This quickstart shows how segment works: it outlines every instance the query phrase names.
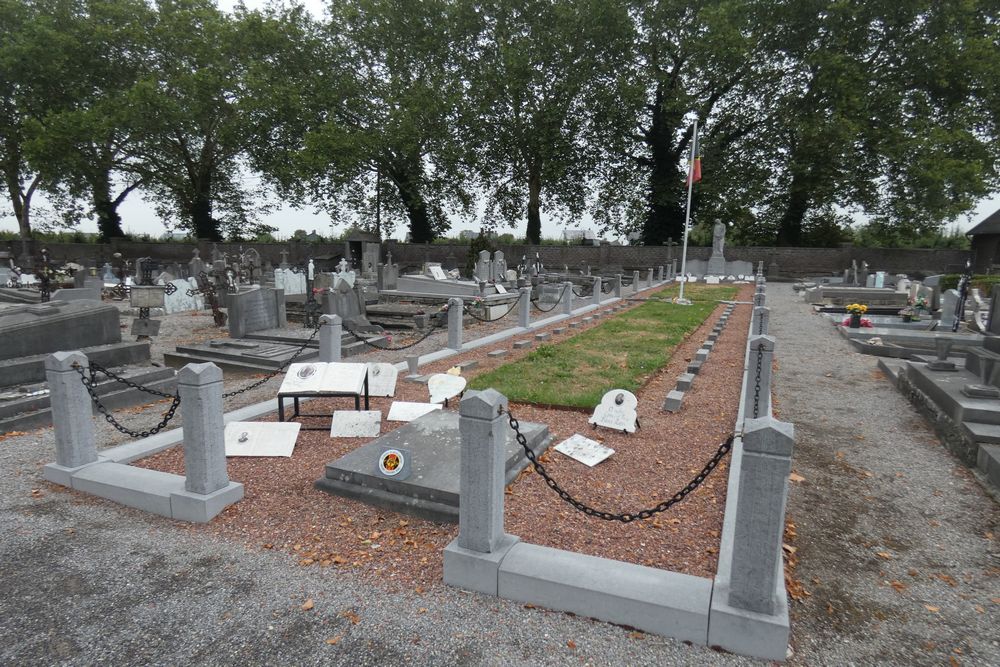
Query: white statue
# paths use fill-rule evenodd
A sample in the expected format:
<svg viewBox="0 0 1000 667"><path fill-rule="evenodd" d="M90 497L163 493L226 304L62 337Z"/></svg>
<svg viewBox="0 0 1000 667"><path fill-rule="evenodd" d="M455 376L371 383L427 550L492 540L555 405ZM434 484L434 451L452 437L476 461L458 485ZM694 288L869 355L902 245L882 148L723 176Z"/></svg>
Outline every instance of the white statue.
<svg viewBox="0 0 1000 667"><path fill-rule="evenodd" d="M712 255L723 255L726 231L726 226L720 219L716 219L713 229L713 246Z"/></svg>

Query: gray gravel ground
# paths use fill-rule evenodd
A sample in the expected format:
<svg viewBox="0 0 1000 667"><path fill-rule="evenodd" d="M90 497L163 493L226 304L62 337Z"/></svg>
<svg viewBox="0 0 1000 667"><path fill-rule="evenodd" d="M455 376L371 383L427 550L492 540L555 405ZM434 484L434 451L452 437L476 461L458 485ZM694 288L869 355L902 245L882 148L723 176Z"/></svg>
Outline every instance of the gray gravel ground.
<svg viewBox="0 0 1000 667"><path fill-rule="evenodd" d="M648 635L633 637L627 629L442 587L426 592L394 592L333 569L301 568L284 555L207 537L181 524L64 491L40 481L40 467L55 458L50 428L0 441L0 664L157 665L161 664L260 665L348 664L353 665L566 665L749 665L757 662ZM940 445L918 415L875 370L875 359L854 354L827 323L794 298L788 285L771 285L772 331L778 338L777 404L781 418L795 422L797 431L796 472L806 479L792 486L788 515L796 523L799 564L794 573L812 594L793 606L793 664L823 665L916 664L998 664L998 578L997 505ZM265 386L244 402L267 399L274 391ZM109 445L117 434L103 425L99 437ZM311 598L315 606L306 612L300 606ZM155 419L132 414L137 424Z"/></svg>

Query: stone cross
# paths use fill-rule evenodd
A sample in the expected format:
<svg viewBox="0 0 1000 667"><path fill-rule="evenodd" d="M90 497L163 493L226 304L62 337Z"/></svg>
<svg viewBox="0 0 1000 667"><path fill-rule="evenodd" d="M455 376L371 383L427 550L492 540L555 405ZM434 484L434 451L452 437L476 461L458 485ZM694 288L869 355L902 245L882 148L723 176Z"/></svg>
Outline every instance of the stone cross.
<svg viewBox="0 0 1000 667"><path fill-rule="evenodd" d="M281 257L280 268L284 269L288 268L288 257L289 253L287 250L283 250L279 253Z"/></svg>

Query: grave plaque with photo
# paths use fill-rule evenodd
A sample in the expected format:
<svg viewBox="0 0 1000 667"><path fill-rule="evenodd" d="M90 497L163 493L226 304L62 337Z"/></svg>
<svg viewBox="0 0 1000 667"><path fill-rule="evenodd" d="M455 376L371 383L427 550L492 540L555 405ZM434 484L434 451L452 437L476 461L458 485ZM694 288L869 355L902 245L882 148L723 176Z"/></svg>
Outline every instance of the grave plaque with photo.
<svg viewBox="0 0 1000 667"><path fill-rule="evenodd" d="M301 426L298 422L230 422L225 426L224 437L226 456L267 457L283 456L288 458L292 455Z"/></svg>
<svg viewBox="0 0 1000 667"><path fill-rule="evenodd" d="M380 363L368 362L369 386L369 396L390 397L394 395L398 374L398 372L393 364L387 363Z"/></svg>
<svg viewBox="0 0 1000 667"><path fill-rule="evenodd" d="M444 373L439 373L431 376L428 380L428 388L430 395L429 403L439 403L446 402L464 391L467 383L466 379L460 376L452 375Z"/></svg>
<svg viewBox="0 0 1000 667"><path fill-rule="evenodd" d="M634 433L638 425L637 407L638 403L636 396L627 390L621 389L613 389L604 395L589 421L592 424L630 433Z"/></svg>

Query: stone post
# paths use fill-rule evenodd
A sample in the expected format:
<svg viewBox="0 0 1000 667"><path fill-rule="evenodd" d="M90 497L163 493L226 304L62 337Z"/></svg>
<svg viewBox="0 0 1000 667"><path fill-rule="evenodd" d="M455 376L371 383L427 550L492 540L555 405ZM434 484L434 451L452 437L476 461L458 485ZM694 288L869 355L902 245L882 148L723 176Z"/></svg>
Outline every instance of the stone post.
<svg viewBox="0 0 1000 667"><path fill-rule="evenodd" d="M614 293L615 297L620 299L622 296L622 284L623 278L622 274L616 274L614 288Z"/></svg>
<svg viewBox="0 0 1000 667"><path fill-rule="evenodd" d="M664 282L664 266L659 264L658 269L657 280L660 284Z"/></svg>
<svg viewBox="0 0 1000 667"><path fill-rule="evenodd" d="M744 423L743 450L730 572L730 589L728 602L730 606L772 616L779 606L775 596L781 570L785 507L794 441L794 426L767 416L759 419L747 419Z"/></svg>
<svg viewBox="0 0 1000 667"><path fill-rule="evenodd" d="M92 403L89 395L74 367L76 363L85 370L89 367L89 360L81 351L59 351L45 358L46 378L49 386L56 448L56 464L64 468L76 468L96 462L98 458L96 448L95 430L92 418Z"/></svg>
<svg viewBox="0 0 1000 667"><path fill-rule="evenodd" d="M571 314L573 307L573 299L574 295L573 290L573 283L569 282L563 282L563 291L561 300L563 307L562 312L567 315Z"/></svg>
<svg viewBox="0 0 1000 667"><path fill-rule="evenodd" d="M753 303L755 307L761 307L765 305L766 297L765 292L755 292L753 299Z"/></svg>
<svg viewBox="0 0 1000 667"><path fill-rule="evenodd" d="M751 330L754 335L768 335L769 331L769 319L770 309L765 306L755 306L753 310L753 322Z"/></svg>
<svg viewBox="0 0 1000 667"><path fill-rule="evenodd" d="M751 419L770 416L771 412L771 394L770 389L775 340L772 336L764 335L752 335L749 342L748 375L745 398L745 409L744 418Z"/></svg>
<svg viewBox="0 0 1000 667"><path fill-rule="evenodd" d="M640 274L638 270L633 271L632 278L632 288L633 294L637 294L640 290Z"/></svg>
<svg viewBox="0 0 1000 667"><path fill-rule="evenodd" d="M649 268L647 272L646 283L646 288L650 288L653 286L654 272L654 268Z"/></svg>
<svg viewBox="0 0 1000 667"><path fill-rule="evenodd" d="M449 307L448 312L448 347L455 350L461 350L462 346L463 330L463 300L455 297L448 300Z"/></svg>
<svg viewBox="0 0 1000 667"><path fill-rule="evenodd" d="M602 296L602 279L599 275L593 278L593 302L595 306L599 306L601 302Z"/></svg>
<svg viewBox="0 0 1000 667"><path fill-rule="evenodd" d="M410 376L414 376L418 374L419 363L420 355L408 355L404 358L407 364L408 372Z"/></svg>
<svg viewBox="0 0 1000 667"><path fill-rule="evenodd" d="M530 324L531 305L530 302L531 287L525 286L518 289L520 294L518 307L519 313L519 326L522 328L528 328Z"/></svg>
<svg viewBox="0 0 1000 667"><path fill-rule="evenodd" d="M671 267L670 271L671 279L675 279L677 276L677 259L671 259Z"/></svg>
<svg viewBox="0 0 1000 667"><path fill-rule="evenodd" d="M181 402L184 436L185 490L192 493L207 495L229 486L226 462L224 437L223 376L221 369L213 363L186 364L177 374L177 386Z"/></svg>
<svg viewBox="0 0 1000 667"><path fill-rule="evenodd" d="M322 363L341 362L342 326L342 319L339 315L333 314L325 314L320 317L320 336L319 359Z"/></svg>
<svg viewBox="0 0 1000 667"><path fill-rule="evenodd" d="M506 410L508 403L505 397L493 389L482 391L467 391L461 401L459 425L461 437L459 527L458 546L475 552L490 553L498 547L504 535L503 513L504 509L504 489L507 433L509 428L507 414L498 414L500 407Z"/></svg>

